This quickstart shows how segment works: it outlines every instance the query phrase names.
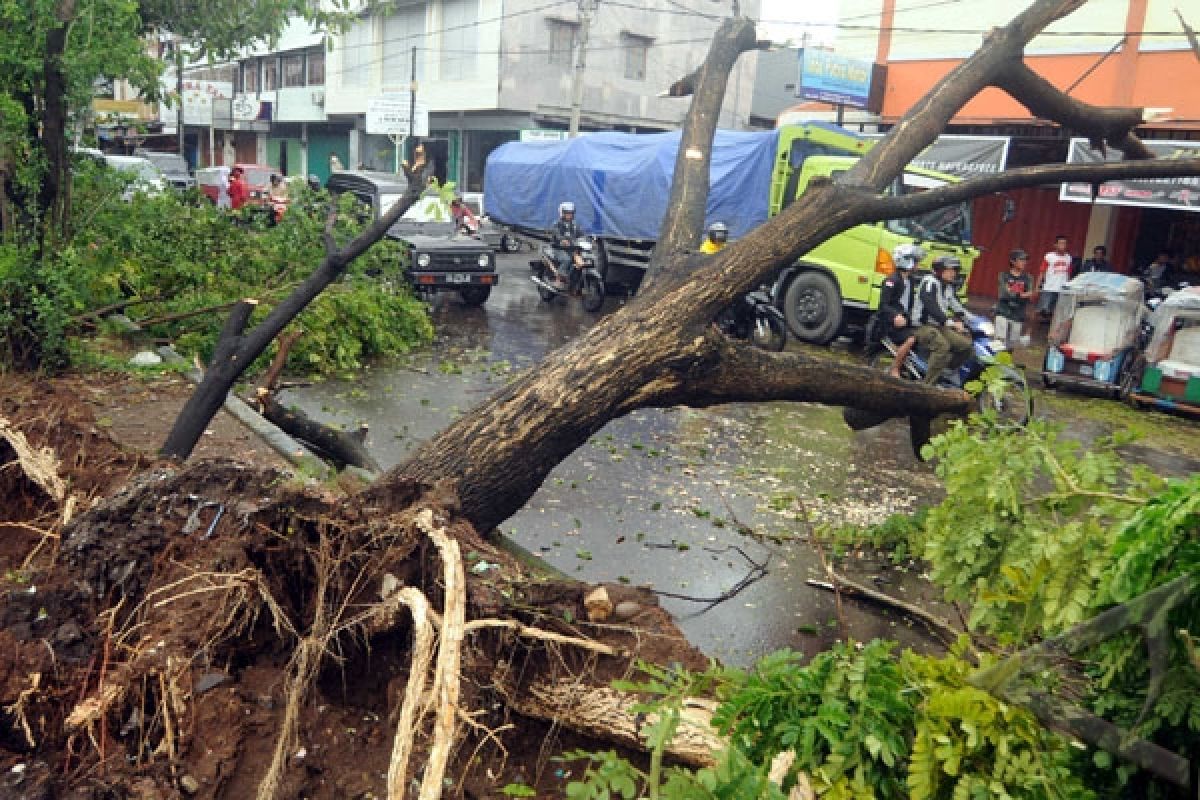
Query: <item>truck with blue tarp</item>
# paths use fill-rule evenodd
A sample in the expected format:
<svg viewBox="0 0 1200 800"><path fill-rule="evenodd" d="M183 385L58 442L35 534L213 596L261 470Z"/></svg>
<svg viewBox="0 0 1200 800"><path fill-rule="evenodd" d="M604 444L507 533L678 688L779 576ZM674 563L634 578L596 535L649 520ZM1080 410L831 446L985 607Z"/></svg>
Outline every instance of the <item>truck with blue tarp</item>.
<svg viewBox="0 0 1200 800"><path fill-rule="evenodd" d="M579 227L598 238L597 261L606 282L636 288L647 265L665 215L681 134L676 131L656 134L596 133L560 141L509 142L490 153L484 171L485 204L492 219L532 238L540 238L555 223L559 202L574 201ZM932 257L955 254L962 261L965 275L979 253L971 244L971 205L965 202L914 217L856 226L824 242L778 275L774 293L793 334L802 340L825 344L839 334L862 329L870 312L878 307L881 282L893 269L891 254L897 244L919 241ZM814 178L831 178L849 169L875 142L827 123L814 122L762 132L716 131L713 144L705 225L724 221L733 239L743 236L798 198ZM895 195L917 192L955 182L954 176L910 167L887 190Z"/></svg>

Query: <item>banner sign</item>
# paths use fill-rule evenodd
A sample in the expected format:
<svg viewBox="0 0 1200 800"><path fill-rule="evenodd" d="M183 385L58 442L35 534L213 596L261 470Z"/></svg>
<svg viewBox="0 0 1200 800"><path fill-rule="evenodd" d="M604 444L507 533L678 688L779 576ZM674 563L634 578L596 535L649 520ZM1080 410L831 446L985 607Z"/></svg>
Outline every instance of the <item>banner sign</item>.
<svg viewBox="0 0 1200 800"><path fill-rule="evenodd" d="M520 142L543 141L562 141L568 139L568 132L564 131L548 129L521 129L519 136Z"/></svg>
<svg viewBox="0 0 1200 800"><path fill-rule="evenodd" d="M368 100L365 123L366 134L407 135L411 132L415 137L429 137L429 111L427 106L419 102L413 103L410 92L394 92L373 97ZM410 109L415 110L414 119L411 124L409 119Z"/></svg>
<svg viewBox="0 0 1200 800"><path fill-rule="evenodd" d="M1159 208L1195 212L1200 211L1200 177L1177 177L1154 179L1108 181L1097 187L1094 198L1092 185L1087 183L1063 183L1060 187L1060 200L1064 201L1123 206ZM1158 158L1200 158L1200 141L1185 141L1142 140L1148 149ZM1082 164L1121 160L1123 155L1119 150L1109 149L1106 155L1092 149L1086 138L1071 138L1067 163Z"/></svg>
<svg viewBox="0 0 1200 800"><path fill-rule="evenodd" d="M183 108L185 125L208 126L213 124L213 100L230 100L234 96L232 82L185 79L183 83ZM164 94L171 98L171 104L160 103L159 118L165 125L174 127L177 121L178 97L172 76L169 81L165 77L163 83Z"/></svg>
<svg viewBox="0 0 1200 800"><path fill-rule="evenodd" d="M872 63L846 58L829 51L806 47L802 52L798 96L807 99L859 108L867 108L871 90Z"/></svg>
<svg viewBox="0 0 1200 800"><path fill-rule="evenodd" d="M1005 170L1010 139L1002 136L942 135L911 161L909 166L940 172L963 178L968 178L988 174L997 174ZM884 134L861 134L876 140L881 139Z"/></svg>

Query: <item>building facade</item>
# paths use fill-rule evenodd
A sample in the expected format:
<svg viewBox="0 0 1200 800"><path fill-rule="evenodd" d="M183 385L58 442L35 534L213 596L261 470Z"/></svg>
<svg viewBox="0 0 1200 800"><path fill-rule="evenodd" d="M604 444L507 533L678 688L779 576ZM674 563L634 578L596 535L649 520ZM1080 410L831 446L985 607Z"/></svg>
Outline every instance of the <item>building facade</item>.
<svg viewBox="0 0 1200 800"><path fill-rule="evenodd" d="M232 66L233 93L226 112L218 101L210 127L188 128L196 163L229 163L230 159L272 164L286 173L327 176L334 158L339 165L393 171L410 143L400 134L388 135L368 130L368 108L379 98L416 89L415 103L428 111L428 135L421 137L439 178L475 192L482 189L485 158L499 144L528 135L565 136L576 97L581 130L661 131L679 127L690 100L659 96L668 86L703 62L723 9L711 0L651 0L637 4L615 0L401 0L388 15L364 13L342 33L329 38L296 20L272 48L249 53ZM749 120L756 54L750 53L735 68L722 110L721 127L745 128ZM755 14L758 2L742 2L742 13Z"/></svg>

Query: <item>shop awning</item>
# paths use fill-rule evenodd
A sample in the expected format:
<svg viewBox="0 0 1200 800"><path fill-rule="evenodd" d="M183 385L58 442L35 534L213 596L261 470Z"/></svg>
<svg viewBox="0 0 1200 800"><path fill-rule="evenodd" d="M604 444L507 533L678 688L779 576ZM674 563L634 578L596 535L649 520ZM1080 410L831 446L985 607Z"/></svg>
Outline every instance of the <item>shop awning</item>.
<svg viewBox="0 0 1200 800"><path fill-rule="evenodd" d="M1200 211L1200 177L1170 178L1105 182L1098 187L1094 199L1092 185L1087 183L1062 183L1060 190L1060 200L1074 202L1123 206L1160 208L1184 211ZM1105 154L1092 149L1086 138L1071 138L1067 163L1082 164L1121 160L1123 153L1110 148ZM1200 158L1200 142L1144 140L1144 144L1159 158Z"/></svg>

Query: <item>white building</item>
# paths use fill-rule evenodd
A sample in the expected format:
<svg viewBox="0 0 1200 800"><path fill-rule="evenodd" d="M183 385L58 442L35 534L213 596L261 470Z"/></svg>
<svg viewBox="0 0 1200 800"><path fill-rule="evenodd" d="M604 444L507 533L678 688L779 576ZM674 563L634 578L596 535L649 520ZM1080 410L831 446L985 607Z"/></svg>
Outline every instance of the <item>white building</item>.
<svg viewBox="0 0 1200 800"><path fill-rule="evenodd" d="M394 170L397 146L391 137L366 132L367 104L384 94L407 91L415 77L418 103L429 110L429 138L424 141L440 176L473 191L481 188L484 160L493 148L530 130L566 130L571 112L574 76L584 26L588 27L580 109L581 130L658 131L678 127L687 109L688 99L658 97L668 86L703 62L715 30L729 10L728 3L709 0L506 0L402 0L389 16L365 14L343 33L329 39L297 21L272 48L247 54L237 66L229 112L215 106L212 133L216 164L231 159L273 164L290 174L327 175L332 154L344 165ZM744 128L749 119L756 53L742 57L729 84L720 126ZM209 161L206 130L195 129L188 143L198 149L200 163ZM756 15L758 0L742 0L741 13Z"/></svg>

